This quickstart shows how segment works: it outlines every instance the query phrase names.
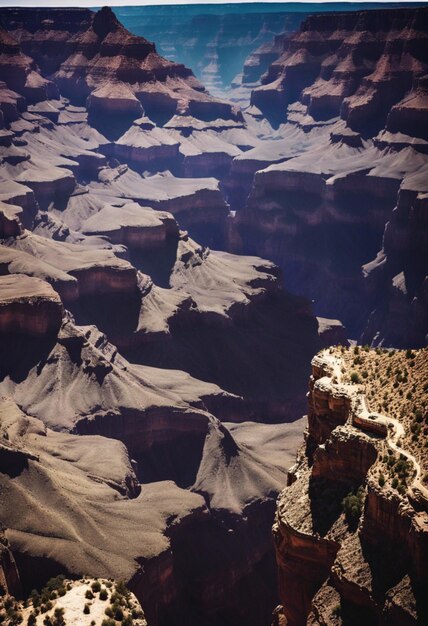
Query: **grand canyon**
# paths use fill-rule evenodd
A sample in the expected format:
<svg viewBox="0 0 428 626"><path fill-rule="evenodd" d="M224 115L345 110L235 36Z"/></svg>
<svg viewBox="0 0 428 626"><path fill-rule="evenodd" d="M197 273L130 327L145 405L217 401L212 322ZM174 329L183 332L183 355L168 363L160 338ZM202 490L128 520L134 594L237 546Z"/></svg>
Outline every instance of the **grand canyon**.
<svg viewBox="0 0 428 626"><path fill-rule="evenodd" d="M54 626L417 626L428 623L428 108L428 8L421 4L327 3L70 7L0 6L0 623Z"/></svg>

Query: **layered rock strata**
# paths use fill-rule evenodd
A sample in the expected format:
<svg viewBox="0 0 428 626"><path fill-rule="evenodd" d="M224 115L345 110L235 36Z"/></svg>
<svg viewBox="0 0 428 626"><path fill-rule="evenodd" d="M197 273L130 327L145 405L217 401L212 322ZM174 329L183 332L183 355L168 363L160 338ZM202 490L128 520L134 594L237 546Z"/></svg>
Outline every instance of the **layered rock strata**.
<svg viewBox="0 0 428 626"><path fill-rule="evenodd" d="M164 121L177 112L213 118L234 115L230 105L210 97L188 68L183 65L166 60L158 55L154 44L141 37L133 35L123 27L109 8L105 7L97 13L82 9L53 12L41 9L30 13L17 10L4 11L2 18L7 29L16 36L24 52L30 55L39 65L43 72L53 77L62 94L72 99L75 104L87 104L88 112L94 123L104 123L103 129L114 133L127 121L141 117L143 111L156 119ZM44 28L45 20L53 21L48 34Z"/></svg>
<svg viewBox="0 0 428 626"><path fill-rule="evenodd" d="M248 110L249 117L260 119L260 108L265 117L278 124L275 140L236 157L231 165L234 179L227 183L231 199L238 211L229 235L232 249L266 256L278 263L289 277L291 290L299 290L316 302L316 313L331 318L335 311L351 333L365 342L403 346L425 346L427 325L424 295L427 264L423 248L427 230L416 207L424 197L427 162L424 118L426 107L425 75L428 67L426 54L427 11L421 8L310 16L293 36L283 39L284 52L270 67L261 86L253 91L253 107Z"/></svg>

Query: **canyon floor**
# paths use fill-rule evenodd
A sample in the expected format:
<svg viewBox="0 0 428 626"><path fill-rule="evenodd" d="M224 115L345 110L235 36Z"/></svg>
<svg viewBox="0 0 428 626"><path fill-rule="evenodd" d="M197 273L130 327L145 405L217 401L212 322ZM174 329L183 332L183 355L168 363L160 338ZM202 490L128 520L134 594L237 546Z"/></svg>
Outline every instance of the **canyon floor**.
<svg viewBox="0 0 428 626"><path fill-rule="evenodd" d="M426 339L428 335L428 134L428 8L405 8L298 13L249 10L223 17L181 13L177 23L133 9L0 9L0 583L5 596L0 613L10 625L17 611L33 623L83 623L164 626L249 626L325 624L397 626L422 623L425 615L421 590L426 582L426 409ZM372 556L373 543L385 535L385 542L402 541L402 567L371 580L366 568L377 568L387 548ZM99 578L106 590L117 584L121 590L110 616L99 597L83 602ZM32 589L41 590L52 579L59 582L49 609L29 614L40 606L26 601ZM323 493L332 506L324 511L320 499ZM162 55L150 36L157 30ZM183 63L200 58L194 69Z"/></svg>

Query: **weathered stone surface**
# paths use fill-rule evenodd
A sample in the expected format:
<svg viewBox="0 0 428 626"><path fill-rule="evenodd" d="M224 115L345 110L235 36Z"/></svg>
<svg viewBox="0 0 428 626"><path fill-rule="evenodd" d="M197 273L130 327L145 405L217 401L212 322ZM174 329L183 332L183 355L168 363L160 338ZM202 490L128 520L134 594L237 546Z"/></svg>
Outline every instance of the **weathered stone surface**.
<svg viewBox="0 0 428 626"><path fill-rule="evenodd" d="M0 330L2 334L14 333L39 336L54 334L59 330L63 312L61 301L59 297L49 284L37 278L32 278L21 275L0 276Z"/></svg>

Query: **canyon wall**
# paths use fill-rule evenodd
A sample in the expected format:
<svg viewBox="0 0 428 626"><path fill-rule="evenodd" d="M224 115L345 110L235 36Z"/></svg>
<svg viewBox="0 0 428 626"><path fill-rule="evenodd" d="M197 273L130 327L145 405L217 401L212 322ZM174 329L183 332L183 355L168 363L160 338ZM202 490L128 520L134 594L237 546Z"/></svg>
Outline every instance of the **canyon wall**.
<svg viewBox="0 0 428 626"><path fill-rule="evenodd" d="M341 318L351 334L365 342L401 346L424 346L427 326L425 297L426 255L426 225L418 207L426 192L427 153L425 132L427 103L426 78L428 59L426 55L427 11L422 8L309 16L291 37L279 38L284 51L271 65L262 78L262 85L253 90L248 116L254 120L267 119L276 127L275 139L234 158L229 182L230 198L238 210L230 237L232 249L260 254L272 259L282 267L290 288L314 299L317 315Z"/></svg>

